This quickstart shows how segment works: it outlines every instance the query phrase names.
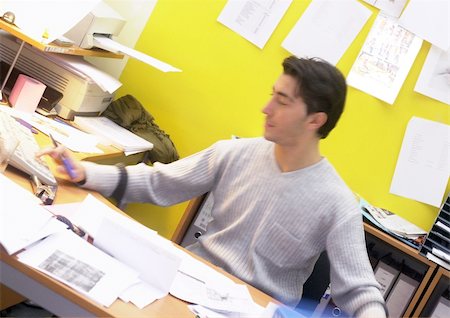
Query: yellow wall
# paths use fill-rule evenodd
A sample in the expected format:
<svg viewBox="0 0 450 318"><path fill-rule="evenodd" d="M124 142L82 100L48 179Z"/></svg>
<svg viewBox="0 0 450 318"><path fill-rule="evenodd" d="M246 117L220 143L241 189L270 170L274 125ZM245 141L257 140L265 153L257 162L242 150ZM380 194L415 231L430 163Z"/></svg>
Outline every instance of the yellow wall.
<svg viewBox="0 0 450 318"><path fill-rule="evenodd" d="M137 49L182 69L183 73L164 73L134 60L129 61L120 79L124 84L117 96L132 94L138 98L155 117L157 122L173 139L181 156L185 157L206 147L218 140L228 138L232 135L246 137L262 135L263 117L261 110L269 98L272 85L281 72L281 60L290 54L281 47L281 43L303 13L310 1L294 0L284 17L263 50L258 48L216 20L227 0L159 0L136 46ZM394 105L387 104L369 95L350 87L345 111L337 127L322 144L322 152L335 166L352 189L373 204L391 210L429 231L439 208L390 194L389 189L406 126L411 117L415 116L450 124L450 106L416 93L413 89L430 46L425 41ZM132 216L165 236L170 237L186 205L184 203L170 208L163 208L140 204L129 205L128 211ZM347 75L369 31L378 11L367 5L374 12L370 19L337 66L343 73Z"/></svg>

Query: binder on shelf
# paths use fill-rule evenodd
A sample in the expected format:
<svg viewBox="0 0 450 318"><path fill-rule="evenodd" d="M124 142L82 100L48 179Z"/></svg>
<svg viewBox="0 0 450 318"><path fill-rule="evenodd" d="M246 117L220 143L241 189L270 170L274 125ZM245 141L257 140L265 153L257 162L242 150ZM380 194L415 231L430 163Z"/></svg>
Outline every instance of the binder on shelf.
<svg viewBox="0 0 450 318"><path fill-rule="evenodd" d="M450 300L442 296L439 299L439 300L430 317L437 318L447 318L450 311Z"/></svg>
<svg viewBox="0 0 450 318"><path fill-rule="evenodd" d="M386 304L389 313L389 317L395 318L396 317L402 317L408 305L416 290L419 285L419 282L403 273L400 273L391 290L386 300Z"/></svg>
<svg viewBox="0 0 450 318"><path fill-rule="evenodd" d="M426 257L437 264L449 270L450 270L450 197L450 193L449 193L439 212L439 213L425 241L420 250L420 254Z"/></svg>
<svg viewBox="0 0 450 318"><path fill-rule="evenodd" d="M380 290L384 298L386 299L392 288L400 272L399 270L386 263L382 261L379 261L374 271L375 277L378 282L381 286L381 290Z"/></svg>

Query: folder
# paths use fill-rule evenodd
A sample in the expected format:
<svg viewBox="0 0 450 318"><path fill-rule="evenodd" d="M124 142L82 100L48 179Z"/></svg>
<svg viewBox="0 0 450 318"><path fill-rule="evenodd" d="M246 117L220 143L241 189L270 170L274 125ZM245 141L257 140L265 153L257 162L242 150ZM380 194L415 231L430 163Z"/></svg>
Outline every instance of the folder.
<svg viewBox="0 0 450 318"><path fill-rule="evenodd" d="M448 317L448 313L450 312L450 300L441 296L439 299L439 300L430 317L437 318L444 318Z"/></svg>
<svg viewBox="0 0 450 318"><path fill-rule="evenodd" d="M378 265L377 266L374 271L375 277L378 282L381 286L381 292L384 298L386 299L399 273L399 270L393 267L382 261L379 261Z"/></svg>
<svg viewBox="0 0 450 318"><path fill-rule="evenodd" d="M403 273L400 273L391 290L387 298L386 303L387 309L388 307L389 317L393 318L398 317L402 317L405 311L419 284L419 282L410 277Z"/></svg>

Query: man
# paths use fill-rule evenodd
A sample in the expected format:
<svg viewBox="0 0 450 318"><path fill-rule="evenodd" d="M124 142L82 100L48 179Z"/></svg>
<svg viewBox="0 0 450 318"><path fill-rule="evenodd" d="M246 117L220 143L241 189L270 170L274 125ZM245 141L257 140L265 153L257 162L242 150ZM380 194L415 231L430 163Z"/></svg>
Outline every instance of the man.
<svg viewBox="0 0 450 318"><path fill-rule="evenodd" d="M77 175L75 182L81 182L83 187L97 190L107 196L113 196L127 202L148 202L164 206L179 203L208 192L213 193L214 203L212 211L213 220L208 226L207 232L188 249L288 305L295 306L300 300L304 283L312 271L315 262L323 250L327 251L331 267L330 274L333 298L338 306L351 315L361 317L385 317L384 302L367 256L361 215L356 199L327 159L320 155L319 143L335 126L344 108L346 93L345 79L335 67L320 59L301 59L291 56L283 61L284 71L273 86L272 96L262 112L266 115L264 138L249 138L221 141L198 153L166 165L157 163L152 168L143 164L121 168L84 163L74 163ZM37 155L49 154L57 159L63 149L44 151Z"/></svg>

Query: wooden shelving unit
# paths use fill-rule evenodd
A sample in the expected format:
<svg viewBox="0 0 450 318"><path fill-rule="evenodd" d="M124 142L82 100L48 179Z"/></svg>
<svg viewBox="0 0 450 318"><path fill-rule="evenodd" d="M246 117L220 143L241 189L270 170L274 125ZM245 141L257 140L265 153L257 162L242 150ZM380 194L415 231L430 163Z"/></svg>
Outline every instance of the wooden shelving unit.
<svg viewBox="0 0 450 318"><path fill-rule="evenodd" d="M414 317L427 317L431 315L433 310L436 306L438 301L442 294L450 289L450 272L442 267L439 267L437 272L433 279L422 298L414 313Z"/></svg>
<svg viewBox="0 0 450 318"><path fill-rule="evenodd" d="M375 248L380 255L390 254L390 257L398 262L404 262L409 267L420 273L422 278L419 282L419 285L415 291L402 317L412 317L413 313L419 302L423 301L423 294L428 291L428 286L438 265L419 254L419 251L409 246L369 224L364 223L367 245L374 244Z"/></svg>

